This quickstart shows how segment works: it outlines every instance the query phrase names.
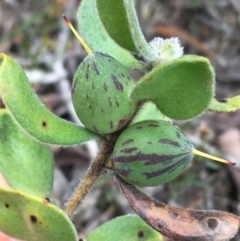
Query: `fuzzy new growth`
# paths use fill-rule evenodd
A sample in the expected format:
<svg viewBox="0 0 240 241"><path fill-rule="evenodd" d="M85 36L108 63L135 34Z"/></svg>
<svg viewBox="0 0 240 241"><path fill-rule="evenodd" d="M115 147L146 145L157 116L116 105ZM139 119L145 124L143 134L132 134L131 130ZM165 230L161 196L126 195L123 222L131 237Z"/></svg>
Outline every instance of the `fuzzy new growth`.
<svg viewBox="0 0 240 241"><path fill-rule="evenodd" d="M178 37L174 37L167 39L163 40L165 39L159 37L155 37L152 41L149 42L150 47L154 50L156 57L157 60L161 62L169 61L181 57L183 54L183 48L181 45Z"/></svg>

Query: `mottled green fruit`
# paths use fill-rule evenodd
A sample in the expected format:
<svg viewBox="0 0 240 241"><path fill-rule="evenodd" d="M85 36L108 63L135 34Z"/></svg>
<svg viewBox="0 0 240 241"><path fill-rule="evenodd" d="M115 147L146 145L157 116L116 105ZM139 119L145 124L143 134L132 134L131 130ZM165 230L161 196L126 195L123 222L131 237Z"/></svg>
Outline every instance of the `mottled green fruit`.
<svg viewBox="0 0 240 241"><path fill-rule="evenodd" d="M114 151L111 158L116 173L122 177L127 182L140 186L153 186L168 182L180 174L186 167L192 159L194 147L193 146L188 139L178 127L168 122L159 120L147 120L145 121L139 122L132 125L122 132L117 141L114 148Z"/></svg>
<svg viewBox="0 0 240 241"><path fill-rule="evenodd" d="M87 238L87 241L131 241L162 241L162 235L158 232L156 231L144 222L139 216L135 215L127 215L119 217L118 217L102 225L91 233Z"/></svg>
<svg viewBox="0 0 240 241"><path fill-rule="evenodd" d="M25 192L29 194L43 198L52 198L53 170L53 156L49 146L43 144L38 142L25 132L14 120L7 109L0 109L0 171L9 185L14 189Z"/></svg>
<svg viewBox="0 0 240 241"><path fill-rule="evenodd" d="M78 241L77 234L75 229L71 221L65 213L61 209L44 199L38 198L34 196L29 195L23 192L18 191L7 188L0 188L0 231L14 238L15 238L27 241Z"/></svg>
<svg viewBox="0 0 240 241"><path fill-rule="evenodd" d="M127 68L115 59L108 55L97 52L86 57L79 67L74 77L72 93L73 105L78 116L82 123L89 129L97 133L104 134L115 132L120 129L126 124L133 114L136 107L136 102L131 101L129 98L129 93L135 85L135 82L131 76Z"/></svg>

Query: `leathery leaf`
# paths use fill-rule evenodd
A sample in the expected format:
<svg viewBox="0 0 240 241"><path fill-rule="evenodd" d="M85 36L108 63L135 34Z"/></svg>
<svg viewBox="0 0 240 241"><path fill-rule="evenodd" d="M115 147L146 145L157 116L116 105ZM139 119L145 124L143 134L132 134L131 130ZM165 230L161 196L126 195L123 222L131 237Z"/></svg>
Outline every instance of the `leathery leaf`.
<svg viewBox="0 0 240 241"><path fill-rule="evenodd" d="M39 141L51 144L62 145L72 145L81 143L90 140L99 138L99 137L86 129L64 120L56 116L45 107L39 99L32 88L26 75L21 67L15 60L4 54L0 54L0 92L7 107L11 113L23 129L24 129L31 135Z"/></svg>
<svg viewBox="0 0 240 241"><path fill-rule="evenodd" d="M49 146L43 144L36 141L20 128L14 120L7 109L0 109L0 171L7 183L14 189L20 190L39 197L51 199L53 179L53 156Z"/></svg>
<svg viewBox="0 0 240 241"><path fill-rule="evenodd" d="M171 239L179 241L222 241L228 240L234 237L238 231L240 224L240 218L230 213L214 210L199 210L183 209L169 206L148 196L139 189L132 185L125 182L117 176L116 179L123 193L134 210L140 217L157 231Z"/></svg>
<svg viewBox="0 0 240 241"><path fill-rule="evenodd" d="M116 1L108 0L96 0L96 4L98 12L100 18L102 23L110 37L115 41L122 47L132 52L138 53L146 59L149 60L155 60L155 55L149 45L146 41L143 35L140 27L138 21L135 9L133 0L120 0Z"/></svg>
<svg viewBox="0 0 240 241"><path fill-rule="evenodd" d="M193 118L202 113L209 105L213 97L215 88L214 83L215 75L213 69L207 58L191 55L186 55L182 57L159 65L141 79L131 93L131 98L134 100L150 100L155 103L161 112L170 118L177 120L185 120Z"/></svg>
<svg viewBox="0 0 240 241"><path fill-rule="evenodd" d="M27 241L74 241L78 241L77 235L75 229L73 225L65 213L60 209L46 200L29 195L23 192L18 191L7 188L0 188L0 230L10 236L15 238L20 239Z"/></svg>
<svg viewBox="0 0 240 241"><path fill-rule="evenodd" d="M143 221L139 216L135 215L124 215L126 216L121 216L109 221L101 226L95 230L87 237L87 241L110 241L114 240L123 241L162 241L162 236Z"/></svg>
<svg viewBox="0 0 240 241"><path fill-rule="evenodd" d="M78 12L78 16L79 28L81 35L86 41L90 48L95 52L99 52L106 53L113 57L126 66L130 68L140 68L140 69L144 67L142 63L136 59L134 57L129 51L123 48L113 39L111 37L107 31L100 18L99 12L98 12L96 0L82 0Z"/></svg>

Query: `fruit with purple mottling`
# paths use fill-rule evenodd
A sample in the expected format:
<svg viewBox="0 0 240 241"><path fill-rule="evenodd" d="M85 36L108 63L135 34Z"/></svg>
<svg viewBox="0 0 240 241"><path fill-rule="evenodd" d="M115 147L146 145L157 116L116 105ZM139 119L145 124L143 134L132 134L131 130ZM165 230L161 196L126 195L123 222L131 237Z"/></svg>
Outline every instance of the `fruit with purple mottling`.
<svg viewBox="0 0 240 241"><path fill-rule="evenodd" d="M72 98L74 107L77 114L82 123L89 129L97 133L104 134L112 133L122 128L132 116L136 107L136 102L132 102L129 98L129 93L135 85L135 82L127 68L110 56L97 52L88 55L80 65L74 77L72 92Z"/></svg>
<svg viewBox="0 0 240 241"><path fill-rule="evenodd" d="M228 164L234 165L234 163L215 157L209 155L203 152L197 151L182 131L176 126L168 122L160 120L145 120L132 125L122 132L115 145L113 153L110 159L111 159L115 172L127 182L140 186L156 186L170 181L179 175L187 166L195 154Z"/></svg>

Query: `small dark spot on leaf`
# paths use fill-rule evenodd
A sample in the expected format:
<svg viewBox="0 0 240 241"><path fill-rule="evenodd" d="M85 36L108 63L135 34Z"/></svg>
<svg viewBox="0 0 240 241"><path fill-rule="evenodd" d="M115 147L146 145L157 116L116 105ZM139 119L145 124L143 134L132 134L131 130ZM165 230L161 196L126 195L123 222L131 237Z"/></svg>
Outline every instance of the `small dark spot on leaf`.
<svg viewBox="0 0 240 241"><path fill-rule="evenodd" d="M165 204L160 202L156 202L155 204L154 202L154 206L160 208L165 208L167 206Z"/></svg>
<svg viewBox="0 0 240 241"><path fill-rule="evenodd" d="M139 126L135 129L142 129L143 127L144 126Z"/></svg>
<svg viewBox="0 0 240 241"><path fill-rule="evenodd" d="M175 212L174 213L173 211L172 216L175 218L179 217L179 213Z"/></svg>
<svg viewBox="0 0 240 241"><path fill-rule="evenodd" d="M144 232L143 231L139 231L137 235L138 235L138 238L143 238L144 236Z"/></svg>
<svg viewBox="0 0 240 241"><path fill-rule="evenodd" d="M147 144L152 144L153 142L152 141L148 141Z"/></svg>
<svg viewBox="0 0 240 241"><path fill-rule="evenodd" d="M92 85L92 89L94 89L95 88L93 82Z"/></svg>
<svg viewBox="0 0 240 241"><path fill-rule="evenodd" d="M215 218L209 218L207 221L208 228L213 230L217 228L216 227L218 226L218 220Z"/></svg>
<svg viewBox="0 0 240 241"><path fill-rule="evenodd" d="M154 78L151 77L147 78L147 82L148 80L149 82L153 80L152 79Z"/></svg>
<svg viewBox="0 0 240 241"><path fill-rule="evenodd" d="M227 99L219 99L218 102L222 103L226 103L227 101Z"/></svg>
<svg viewBox="0 0 240 241"><path fill-rule="evenodd" d="M46 121L42 121L42 125L43 127L47 127L47 122Z"/></svg>
<svg viewBox="0 0 240 241"><path fill-rule="evenodd" d="M162 224L158 224L157 226L159 230L160 228L160 230L164 228L163 227Z"/></svg>
<svg viewBox="0 0 240 241"><path fill-rule="evenodd" d="M87 99L89 99L88 93L86 96Z"/></svg>
<svg viewBox="0 0 240 241"><path fill-rule="evenodd" d="M47 197L44 199L43 200L43 204L47 205L48 204L52 201Z"/></svg>
<svg viewBox="0 0 240 241"><path fill-rule="evenodd" d="M5 205L6 208L9 208L9 204L7 202Z"/></svg>
<svg viewBox="0 0 240 241"><path fill-rule="evenodd" d="M34 215L30 215L30 219L32 223L37 223L38 220L36 216Z"/></svg>
<svg viewBox="0 0 240 241"><path fill-rule="evenodd" d="M101 112L104 113L104 111L101 107Z"/></svg>

